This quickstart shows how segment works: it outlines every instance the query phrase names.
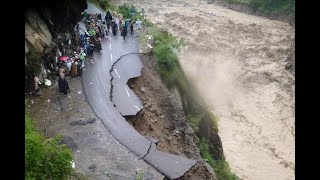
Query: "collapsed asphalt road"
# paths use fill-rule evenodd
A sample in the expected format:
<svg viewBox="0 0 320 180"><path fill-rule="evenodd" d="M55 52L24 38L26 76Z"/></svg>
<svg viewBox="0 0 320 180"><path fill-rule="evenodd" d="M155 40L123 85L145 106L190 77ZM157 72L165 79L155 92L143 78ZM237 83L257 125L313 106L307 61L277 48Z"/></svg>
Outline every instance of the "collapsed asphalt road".
<svg viewBox="0 0 320 180"><path fill-rule="evenodd" d="M96 115L102 120L104 125L113 135L118 141L138 156L143 159L168 178L173 179L178 178L187 172L190 168L194 166L197 161L188 159L183 157L159 151L156 148L156 144L152 141L138 133L133 127L128 124L122 115L135 115L142 107L141 103L138 98L130 88L126 84L128 79L139 76L142 68L142 64L138 55L133 53L138 53L137 48L137 44L135 36L128 35L129 37L124 41L118 32L117 36L110 35L110 38L101 42L103 51L94 54L94 63L86 62L83 71L82 82L88 102ZM88 3L87 13L101 13L99 9ZM81 29L84 29L84 24L80 23ZM122 56L127 54L127 56Z"/></svg>
<svg viewBox="0 0 320 180"><path fill-rule="evenodd" d="M111 85L110 94L110 99L114 104L122 116L130 116L134 115L143 108L142 104L139 99L133 91L128 87L127 83L130 78L139 77L141 74L141 70L143 66L137 53L127 53L129 54L122 55L113 65L110 70L111 79L110 81Z"/></svg>

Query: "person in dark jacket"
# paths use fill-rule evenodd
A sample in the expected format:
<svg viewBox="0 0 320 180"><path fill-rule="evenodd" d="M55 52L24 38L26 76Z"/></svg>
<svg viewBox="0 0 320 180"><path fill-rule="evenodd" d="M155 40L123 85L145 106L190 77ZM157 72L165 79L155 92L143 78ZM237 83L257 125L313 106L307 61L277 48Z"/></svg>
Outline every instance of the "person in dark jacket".
<svg viewBox="0 0 320 180"><path fill-rule="evenodd" d="M133 20L130 24L130 30L131 34L135 33L133 31L134 24L134 21Z"/></svg>
<svg viewBox="0 0 320 180"><path fill-rule="evenodd" d="M111 15L110 11L107 11L105 18L106 23L107 25L107 29L109 33L109 31L112 19L112 15Z"/></svg>
<svg viewBox="0 0 320 180"><path fill-rule="evenodd" d="M70 92L69 86L68 83L65 78L63 78L59 77L58 81L59 87L60 92L64 92L62 93L67 94L69 92Z"/></svg>
<svg viewBox="0 0 320 180"><path fill-rule="evenodd" d="M127 28L124 24L121 32L121 35L123 38L124 41L127 34Z"/></svg>
<svg viewBox="0 0 320 180"><path fill-rule="evenodd" d="M80 63L80 60L78 60L76 65L77 67L78 76L82 77L81 76L82 72L82 63Z"/></svg>
<svg viewBox="0 0 320 180"><path fill-rule="evenodd" d="M118 30L118 26L116 22L114 21L116 20L112 20L112 31L113 35L116 35Z"/></svg>

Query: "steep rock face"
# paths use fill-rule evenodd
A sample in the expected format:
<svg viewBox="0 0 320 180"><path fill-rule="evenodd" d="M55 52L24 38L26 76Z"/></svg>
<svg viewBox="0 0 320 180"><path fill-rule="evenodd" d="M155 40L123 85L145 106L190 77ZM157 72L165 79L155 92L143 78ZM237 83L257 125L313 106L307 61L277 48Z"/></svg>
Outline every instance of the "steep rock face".
<svg viewBox="0 0 320 180"><path fill-rule="evenodd" d="M39 1L31 0L27 0L25 4L25 71L26 76L25 91L33 87L28 85L33 83L33 75L38 74L40 79L47 78L47 73L54 73L52 69L50 71L52 72L47 71L48 66L45 66L43 63L48 60L46 54L55 54L53 58L57 59L57 53L51 49L57 46L56 40L58 40L57 36L60 34L63 39L64 37L64 32L71 32L76 23L80 21L82 16L81 14L87 7L86 0L43 0Z"/></svg>
<svg viewBox="0 0 320 180"><path fill-rule="evenodd" d="M87 8L87 4L85 0L58 0L52 1L48 0L44 0L40 2L35 2L32 0L28 0L27 4L30 6L25 8L25 34L26 46L31 47L29 46L33 46L37 52L42 53L46 47L50 46L53 38L59 32L71 31L74 26L81 18L81 13Z"/></svg>
<svg viewBox="0 0 320 180"><path fill-rule="evenodd" d="M52 41L52 36L45 21L41 18L35 10L28 10L26 14L25 27L26 50L30 48L30 44L38 52L42 53L45 47L50 45Z"/></svg>
<svg viewBox="0 0 320 180"><path fill-rule="evenodd" d="M29 51L29 48L25 40L25 53L26 55ZM27 58L25 56L25 65L27 65Z"/></svg>

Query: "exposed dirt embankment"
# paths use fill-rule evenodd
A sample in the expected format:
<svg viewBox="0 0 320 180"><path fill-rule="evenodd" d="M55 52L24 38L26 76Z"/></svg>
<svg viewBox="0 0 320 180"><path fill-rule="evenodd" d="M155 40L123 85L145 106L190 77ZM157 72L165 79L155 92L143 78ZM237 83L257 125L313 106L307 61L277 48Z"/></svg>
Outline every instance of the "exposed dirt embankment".
<svg viewBox="0 0 320 180"><path fill-rule="evenodd" d="M119 4L125 2L134 4L145 9L147 18L165 28L174 35L185 39L186 45L180 54L180 62L189 79L194 83L214 113L219 119L219 134L222 140L224 153L232 169L241 179L294 179L295 167L295 119L294 110L295 106L294 99L295 90L294 63L294 40L295 30L287 23L254 16L242 13L196 0L167 0L157 1L153 0L129 1L121 0Z"/></svg>
<svg viewBox="0 0 320 180"><path fill-rule="evenodd" d="M143 103L144 107L135 117L126 117L129 123L139 132L143 135L150 138L160 140L157 144L158 149L162 151L186 157L191 159L195 159L200 161L188 172L180 179L215 179L215 176L210 166L206 166L206 163L202 160L196 145L195 144L196 140L192 129L188 125L178 96L168 91L166 87L163 85L156 68L156 61L149 56L145 55L141 55L141 57L144 67L139 78L131 79L128 83L129 87L136 93Z"/></svg>

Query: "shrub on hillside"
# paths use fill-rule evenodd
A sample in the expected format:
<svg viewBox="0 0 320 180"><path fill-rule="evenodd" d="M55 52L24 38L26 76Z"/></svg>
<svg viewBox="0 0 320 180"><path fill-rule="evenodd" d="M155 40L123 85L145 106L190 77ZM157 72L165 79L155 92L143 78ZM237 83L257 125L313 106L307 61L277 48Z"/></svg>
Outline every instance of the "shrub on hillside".
<svg viewBox="0 0 320 180"><path fill-rule="evenodd" d="M65 145L60 143L62 138L60 135L54 138L47 139L41 134L37 132L32 122L28 113L25 113L25 179L29 180L38 179L68 179L72 173L71 160L72 162L72 151Z"/></svg>

